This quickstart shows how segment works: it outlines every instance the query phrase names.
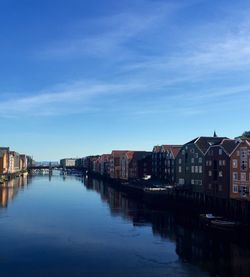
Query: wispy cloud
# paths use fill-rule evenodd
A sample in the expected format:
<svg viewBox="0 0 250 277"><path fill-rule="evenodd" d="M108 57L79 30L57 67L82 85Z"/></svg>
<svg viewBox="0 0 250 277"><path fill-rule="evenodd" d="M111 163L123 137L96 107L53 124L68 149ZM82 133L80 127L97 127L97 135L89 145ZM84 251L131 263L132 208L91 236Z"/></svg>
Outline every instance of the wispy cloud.
<svg viewBox="0 0 250 277"><path fill-rule="evenodd" d="M137 92L144 88L144 84L126 84L104 83L93 83L93 84L85 82L74 82L70 84L61 84L46 91L42 91L33 96L14 97L0 103L0 116L9 116L13 117L21 115L26 116L47 116L65 114L63 115L94 111L98 110L98 106L93 103L93 99L96 97L102 98L108 95L117 95L117 94L137 91Z"/></svg>
<svg viewBox="0 0 250 277"><path fill-rule="evenodd" d="M186 114L196 113L201 109L193 109L197 103L200 105L213 98L234 95L241 95L249 91L250 81L245 77L250 69L250 22L245 13L241 16L237 14L237 22L231 14L213 23L205 23L200 25L184 26L178 31L179 11L202 1L174 2L166 2L156 1L154 5L149 5L143 8L141 12L135 11L130 11L96 19L96 23L84 21L80 24L90 24L95 25L88 34L80 33L74 36L67 36L57 41L47 43L45 47L38 54L51 61L55 59L80 59L84 65L86 59L94 57L97 61L95 75L96 81L92 82L83 80L78 82L73 82L36 92L32 97L31 93L27 93L28 96L11 98L0 103L0 116L24 114L29 115L53 115L79 113L90 111L94 112L103 109L101 105L106 98L111 102L119 96L127 97L135 94L139 93L147 95L151 93L151 102L155 102L155 108L148 107L147 111L137 105L137 111L130 108L134 114L156 114L160 112L166 112L165 108L160 109L156 106L164 102L174 105L174 100L185 97L187 102L193 102L192 106L184 106L180 109ZM110 64L106 72L100 72L98 63L105 65ZM234 77L235 72L241 74L244 84L240 83L239 79ZM85 70L86 72L91 63L86 63ZM143 96L138 102L145 102ZM111 103L107 106L112 110ZM214 85L214 79L219 83ZM106 74L103 82L103 74Z"/></svg>

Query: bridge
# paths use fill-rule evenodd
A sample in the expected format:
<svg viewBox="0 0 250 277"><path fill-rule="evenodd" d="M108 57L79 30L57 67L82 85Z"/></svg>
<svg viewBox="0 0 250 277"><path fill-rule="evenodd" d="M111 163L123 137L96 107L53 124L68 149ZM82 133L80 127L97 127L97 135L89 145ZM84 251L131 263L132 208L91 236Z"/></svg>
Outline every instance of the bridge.
<svg viewBox="0 0 250 277"><path fill-rule="evenodd" d="M52 170L61 169L65 170L70 169L80 170L84 170L84 168L80 168L75 166L67 166L65 167L59 164L57 165L48 164L50 165L33 165L28 167L28 170L44 170L42 169L47 170L45 169Z"/></svg>

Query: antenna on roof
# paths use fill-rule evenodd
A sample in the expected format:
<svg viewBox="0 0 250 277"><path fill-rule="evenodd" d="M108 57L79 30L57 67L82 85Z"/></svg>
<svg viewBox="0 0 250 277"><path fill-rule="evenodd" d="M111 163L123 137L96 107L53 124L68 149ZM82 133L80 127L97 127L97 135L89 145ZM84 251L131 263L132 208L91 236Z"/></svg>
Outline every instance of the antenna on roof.
<svg viewBox="0 0 250 277"><path fill-rule="evenodd" d="M213 137L218 137L216 133L216 131L214 131L214 133Z"/></svg>

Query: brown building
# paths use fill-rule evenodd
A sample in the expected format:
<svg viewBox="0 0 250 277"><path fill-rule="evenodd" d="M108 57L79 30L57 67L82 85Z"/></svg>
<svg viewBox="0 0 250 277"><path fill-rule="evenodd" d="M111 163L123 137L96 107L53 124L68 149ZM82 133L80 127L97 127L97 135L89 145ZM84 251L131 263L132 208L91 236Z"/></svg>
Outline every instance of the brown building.
<svg viewBox="0 0 250 277"><path fill-rule="evenodd" d="M128 180L131 179L140 179L147 176L152 175L152 154L151 152L143 151L128 151L121 156L121 170L120 179Z"/></svg>
<svg viewBox="0 0 250 277"><path fill-rule="evenodd" d="M9 148L5 147L1 147L0 150L0 175L4 175L8 173L9 165Z"/></svg>
<svg viewBox="0 0 250 277"><path fill-rule="evenodd" d="M111 154L110 161L110 178L115 179L119 179L121 175L121 158L124 154L129 151L127 150L113 150Z"/></svg>
<svg viewBox="0 0 250 277"><path fill-rule="evenodd" d="M236 148L233 152L231 156L230 163L231 172L230 181L230 197L233 199L243 200L247 200L250 201L250 140L239 140L239 142Z"/></svg>
<svg viewBox="0 0 250 277"><path fill-rule="evenodd" d="M208 150L205 156L205 160L204 181L205 191L206 195L216 198L229 199L230 193L230 177L231 173L230 172L231 156L234 150L237 148L239 141L234 139L224 139L220 144L211 146Z"/></svg>

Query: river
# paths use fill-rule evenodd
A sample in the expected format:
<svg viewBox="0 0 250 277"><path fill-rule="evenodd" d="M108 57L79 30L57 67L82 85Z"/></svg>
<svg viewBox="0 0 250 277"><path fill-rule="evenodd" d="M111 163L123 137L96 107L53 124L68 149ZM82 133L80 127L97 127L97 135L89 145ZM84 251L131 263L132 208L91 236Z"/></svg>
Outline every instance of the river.
<svg viewBox="0 0 250 277"><path fill-rule="evenodd" d="M0 276L138 276L244 276L250 276L250 249L249 244L236 242L227 237L211 235L205 230L186 222L185 218L181 218L181 210L177 213L170 211L157 211L149 208L138 200L129 198L126 194L122 193L101 181L70 176L63 177L56 173L52 176L43 176L23 177L10 182L7 186L0 189Z"/></svg>

